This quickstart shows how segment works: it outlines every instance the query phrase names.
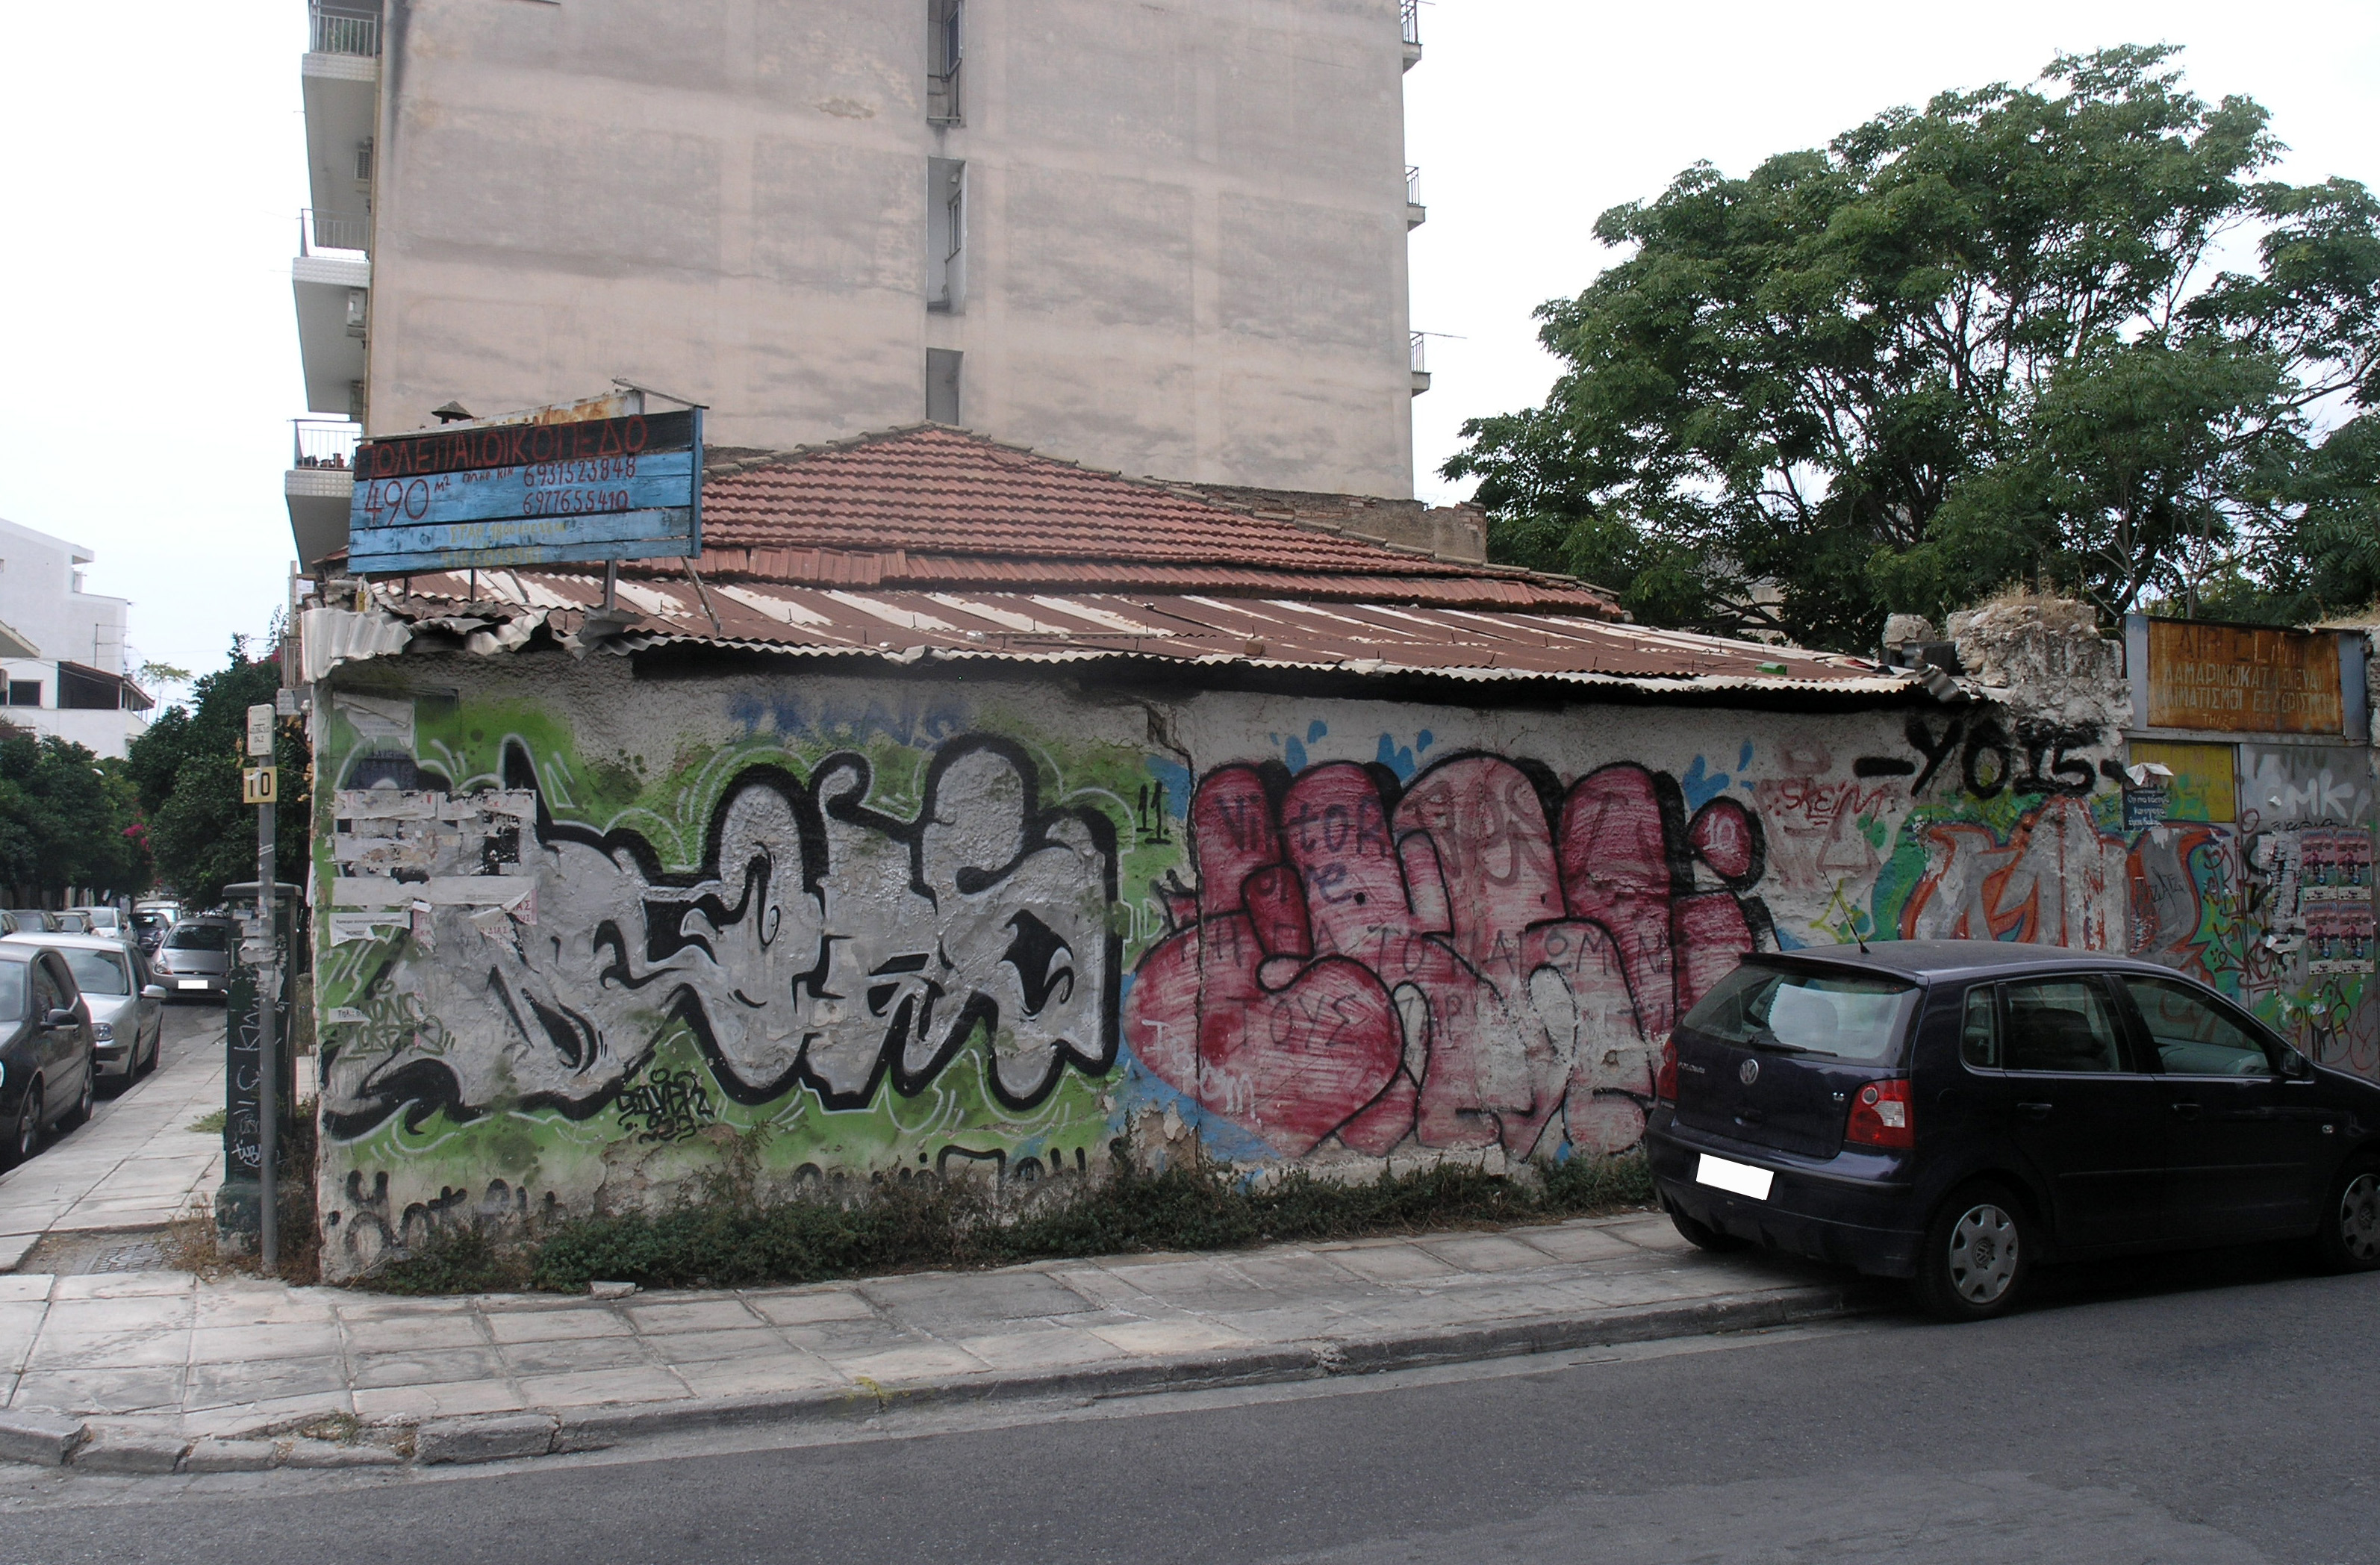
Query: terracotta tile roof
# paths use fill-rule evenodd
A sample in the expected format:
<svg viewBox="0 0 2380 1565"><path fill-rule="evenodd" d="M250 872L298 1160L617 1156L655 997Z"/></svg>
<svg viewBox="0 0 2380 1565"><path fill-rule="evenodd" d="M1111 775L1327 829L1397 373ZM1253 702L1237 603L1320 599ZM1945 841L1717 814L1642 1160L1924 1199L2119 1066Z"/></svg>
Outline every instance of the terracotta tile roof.
<svg viewBox="0 0 2380 1565"><path fill-rule="evenodd" d="M1308 596L1558 608L1568 613L1618 617L1610 601L1580 582L1432 556L1210 498L1194 489L1096 471L951 429L930 426L713 467L705 479L702 569L706 575L788 584L1018 587L1035 585L1233 594L1293 591ZM1351 529L1362 515L1350 503Z"/></svg>
<svg viewBox="0 0 2380 1565"><path fill-rule="evenodd" d="M704 552L699 559L623 563L616 618L601 625L602 568L577 565L426 573L372 582L366 592L373 616L330 609L307 629L310 664L382 653L417 638L495 654L547 631L571 647L625 652L686 643L899 661L1144 661L1427 674L1467 680L1549 680L1661 689L1814 689L1882 697L1901 694L1910 682L1857 659L1631 625L1603 593L1569 578L1451 560L1336 531L1318 516L1377 515L1386 503L1225 491L1210 492L1099 473L948 429L931 426L828 446L712 463L704 480Z"/></svg>

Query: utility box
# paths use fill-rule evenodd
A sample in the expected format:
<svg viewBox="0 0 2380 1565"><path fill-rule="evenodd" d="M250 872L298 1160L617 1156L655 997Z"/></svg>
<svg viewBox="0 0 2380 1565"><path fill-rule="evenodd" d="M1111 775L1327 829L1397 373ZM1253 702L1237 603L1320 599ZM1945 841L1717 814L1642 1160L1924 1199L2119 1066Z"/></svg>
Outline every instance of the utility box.
<svg viewBox="0 0 2380 1565"><path fill-rule="evenodd" d="M260 1234L261 1143L260 1038L263 1003L273 1005L276 1141L285 1146L295 1091L292 1003L294 962L298 959L295 928L299 887L276 882L270 927L259 923L256 882L225 886L225 906L238 921L239 935L228 978L225 1004L227 1064L225 1130L225 1175L215 1202L218 1233L227 1248L252 1249Z"/></svg>

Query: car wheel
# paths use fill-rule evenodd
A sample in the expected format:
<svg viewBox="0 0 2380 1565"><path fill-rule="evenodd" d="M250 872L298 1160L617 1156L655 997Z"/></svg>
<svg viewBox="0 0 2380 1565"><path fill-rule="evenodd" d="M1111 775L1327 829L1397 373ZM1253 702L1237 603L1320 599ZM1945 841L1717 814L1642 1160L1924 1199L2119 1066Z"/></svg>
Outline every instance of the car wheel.
<svg viewBox="0 0 2380 1565"><path fill-rule="evenodd" d="M1663 1204L1677 1231L1692 1244L1704 1251L1718 1254L1738 1251L1747 1247L1749 1241L1699 1221L1665 1198Z"/></svg>
<svg viewBox="0 0 2380 1565"><path fill-rule="evenodd" d="M2350 1161L2335 1183L2331 1197L2324 1208L2322 1226L2316 1236L2317 1260L2325 1271L2344 1272L2380 1269L2380 1159L2366 1157Z"/></svg>
<svg viewBox="0 0 2380 1565"><path fill-rule="evenodd" d="M28 1160L40 1149L43 1122L44 1101L41 1084L38 1080L29 1085L21 1104L17 1122L4 1146L0 1146L0 1161L13 1167Z"/></svg>
<svg viewBox="0 0 2380 1565"><path fill-rule="evenodd" d="M2023 1294L2034 1249L2033 1224L2023 1206L2006 1189L1994 1183L1975 1183L1955 1193L1941 1206L1928 1228L1919 1255L1915 1291L1921 1306L1939 1319L1960 1322L1986 1319L2008 1312Z"/></svg>
<svg viewBox="0 0 2380 1565"><path fill-rule="evenodd" d="M97 1077L96 1060L87 1060L80 1094L74 1107L61 1123L61 1129L70 1131L88 1123L92 1114L96 1096Z"/></svg>

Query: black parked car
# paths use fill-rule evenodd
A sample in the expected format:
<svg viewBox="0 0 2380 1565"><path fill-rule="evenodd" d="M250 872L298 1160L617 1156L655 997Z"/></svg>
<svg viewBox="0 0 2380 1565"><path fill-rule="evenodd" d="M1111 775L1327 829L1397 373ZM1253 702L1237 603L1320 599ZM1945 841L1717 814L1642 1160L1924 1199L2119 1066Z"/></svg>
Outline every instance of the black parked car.
<svg viewBox="0 0 2380 1565"><path fill-rule="evenodd" d="M0 1167L16 1165L35 1154L52 1125L72 1128L90 1119L96 1087L95 1050L92 1028L66 961L57 952L13 940L0 943Z"/></svg>
<svg viewBox="0 0 2380 1565"><path fill-rule="evenodd" d="M1758 1244L1912 1281L1923 1304L1948 1319L1985 1318L2015 1304L2034 1267L2046 1261L2273 1239L2306 1239L2327 1269L2380 1268L2380 1086L2317 1065L2209 987L2145 962L1994 941L1897 941L1749 958L1689 1012L1664 1049L1645 1141L1662 1201L1683 1236L1710 1250Z"/></svg>

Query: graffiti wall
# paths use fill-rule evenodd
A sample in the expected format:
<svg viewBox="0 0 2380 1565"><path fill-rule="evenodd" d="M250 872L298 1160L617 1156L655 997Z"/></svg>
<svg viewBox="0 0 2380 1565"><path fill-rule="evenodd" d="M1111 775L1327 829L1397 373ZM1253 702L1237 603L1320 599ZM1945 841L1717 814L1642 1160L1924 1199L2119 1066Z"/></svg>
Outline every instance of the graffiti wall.
<svg viewBox="0 0 2380 1565"><path fill-rule="evenodd" d="M2139 928L2176 941L2205 874L2203 843L2155 847L2173 907L2141 905L2111 751L2095 732L2030 726L1983 706L1808 715L1610 707L1509 711L1245 695L1082 694L1032 682L931 685L731 674L639 680L625 660L552 656L398 660L347 669L317 704L317 920L326 1254L347 1275L452 1220L663 1202L736 1159L779 1183L979 1175L1014 1185L1083 1174L1150 1124L1245 1163L1364 1170L1448 1156L1488 1162L1623 1148L1640 1135L1654 1058L1677 1016L1744 952L1897 934L1987 937L2122 950ZM2305 909L2370 861L2303 834L2266 856ZM2342 937L2308 911L2305 962L2338 961Z"/></svg>

